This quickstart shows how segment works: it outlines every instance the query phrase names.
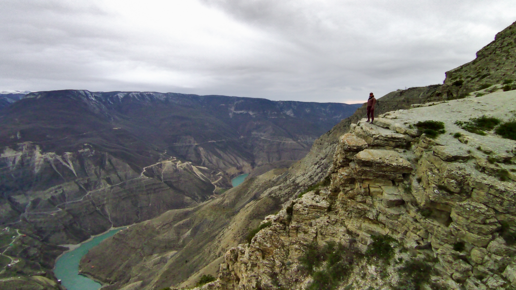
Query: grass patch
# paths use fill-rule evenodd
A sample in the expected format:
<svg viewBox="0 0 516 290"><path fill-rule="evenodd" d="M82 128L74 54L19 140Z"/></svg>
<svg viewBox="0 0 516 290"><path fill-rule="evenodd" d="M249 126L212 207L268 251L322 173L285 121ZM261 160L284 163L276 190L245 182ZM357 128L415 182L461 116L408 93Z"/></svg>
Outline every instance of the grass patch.
<svg viewBox="0 0 516 290"><path fill-rule="evenodd" d="M202 275L199 281L196 286L198 287L208 283L212 282L216 280L216 278L211 275Z"/></svg>
<svg viewBox="0 0 516 290"><path fill-rule="evenodd" d="M504 85L502 89L504 90L502 91L509 91L514 90L516 89L516 85L512 85L506 84L508 85Z"/></svg>
<svg viewBox="0 0 516 290"><path fill-rule="evenodd" d="M503 82L504 85L513 83L513 80L509 79L505 79Z"/></svg>
<svg viewBox="0 0 516 290"><path fill-rule="evenodd" d="M464 121L456 121L455 124L465 130L469 132L481 135L486 135L485 131L489 131L493 129L499 124L502 122L498 119L493 117L482 116L478 118L473 118L468 121L462 122Z"/></svg>
<svg viewBox="0 0 516 290"><path fill-rule="evenodd" d="M321 289L334 289L343 281L348 277L356 263L362 256L358 250L353 247L347 248L332 241L319 248L315 242L309 245L304 255L299 258L299 261L304 269L312 276L313 281L306 289L314 290Z"/></svg>
<svg viewBox="0 0 516 290"><path fill-rule="evenodd" d="M491 74L487 73L482 75L479 77L479 80L481 80L490 75ZM484 84L489 86L486 87L492 86L489 84ZM479 87L485 86L483 85Z"/></svg>
<svg viewBox="0 0 516 290"><path fill-rule="evenodd" d="M459 138L463 136L461 133L457 132L453 134L454 139L455 138Z"/></svg>
<svg viewBox="0 0 516 290"><path fill-rule="evenodd" d="M512 122L507 122L502 124L496 128L495 133L501 136L501 137L513 140L516 140L516 121L510 121Z"/></svg>
<svg viewBox="0 0 516 290"><path fill-rule="evenodd" d="M432 271L432 267L426 263L422 261L413 260L411 261L407 261L400 270L402 278L403 276L402 284L394 289L400 290L409 289L414 289L418 290L420 289L424 289L422 286L429 283Z"/></svg>
<svg viewBox="0 0 516 290"><path fill-rule="evenodd" d="M246 237L247 242L250 243L254 237L259 231L272 225L272 223L271 222L268 222L261 224L256 228L251 230Z"/></svg>
<svg viewBox="0 0 516 290"><path fill-rule="evenodd" d="M485 91L491 93L492 93L498 90L499 88L496 86L492 86L494 87L490 87L490 88Z"/></svg>
<svg viewBox="0 0 516 290"><path fill-rule="evenodd" d="M369 245L365 253L365 254L368 259L375 258L379 260L388 261L393 257L395 253L394 251L393 244L396 244L397 242L395 239L388 235L372 235L373 242Z"/></svg>
<svg viewBox="0 0 516 290"><path fill-rule="evenodd" d="M416 126L420 132L424 133L426 135L430 138L434 139L440 134L446 133L445 132L444 128L444 124L443 122L428 120L429 121L417 122Z"/></svg>
<svg viewBox="0 0 516 290"><path fill-rule="evenodd" d="M487 84L483 84L479 86L478 90L480 90L488 88L492 86L492 84L486 83Z"/></svg>

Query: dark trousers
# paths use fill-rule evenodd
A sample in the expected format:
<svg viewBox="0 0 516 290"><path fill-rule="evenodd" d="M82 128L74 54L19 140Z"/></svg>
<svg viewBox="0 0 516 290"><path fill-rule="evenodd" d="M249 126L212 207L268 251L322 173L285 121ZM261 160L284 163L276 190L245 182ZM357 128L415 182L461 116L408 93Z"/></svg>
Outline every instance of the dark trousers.
<svg viewBox="0 0 516 290"><path fill-rule="evenodd" d="M374 107L367 107L367 114L368 122L371 118L371 121L374 121Z"/></svg>

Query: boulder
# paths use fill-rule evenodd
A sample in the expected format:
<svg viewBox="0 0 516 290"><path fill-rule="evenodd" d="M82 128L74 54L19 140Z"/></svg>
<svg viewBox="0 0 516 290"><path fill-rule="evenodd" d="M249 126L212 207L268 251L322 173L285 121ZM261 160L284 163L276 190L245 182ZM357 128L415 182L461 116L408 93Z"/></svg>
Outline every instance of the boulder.
<svg viewBox="0 0 516 290"><path fill-rule="evenodd" d="M340 137L340 141L342 148L346 151L352 151L356 152L364 150L368 145L365 140L356 136L355 134L348 133Z"/></svg>
<svg viewBox="0 0 516 290"><path fill-rule="evenodd" d="M405 148L413 140L410 136L394 132L390 130L379 127L369 123L359 123L355 128L354 132L358 137L362 138L366 141L368 145L378 147Z"/></svg>
<svg viewBox="0 0 516 290"><path fill-rule="evenodd" d="M358 153L355 157L355 161L359 166L366 167L370 167L380 172L385 171L389 172L404 173L408 173L412 172L412 164L408 161L397 152L392 150L378 149L367 149Z"/></svg>
<svg viewBox="0 0 516 290"><path fill-rule="evenodd" d="M461 161L466 161L471 158L472 158L471 154L467 152L467 147L458 145L456 146L436 146L432 148L434 155L438 156L440 158L444 161L448 162Z"/></svg>

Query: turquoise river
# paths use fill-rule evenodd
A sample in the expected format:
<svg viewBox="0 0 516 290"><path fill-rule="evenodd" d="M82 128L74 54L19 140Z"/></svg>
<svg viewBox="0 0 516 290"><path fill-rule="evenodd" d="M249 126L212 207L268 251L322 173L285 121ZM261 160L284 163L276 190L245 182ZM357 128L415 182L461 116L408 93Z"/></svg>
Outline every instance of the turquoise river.
<svg viewBox="0 0 516 290"><path fill-rule="evenodd" d="M124 228L118 228L109 231L90 240L81 244L80 246L73 250L64 254L57 260L54 272L57 278L61 280L63 286L70 290L96 290L100 288L101 284L84 276L78 274L79 263L82 257L92 248L107 238L112 236Z"/></svg>
<svg viewBox="0 0 516 290"><path fill-rule="evenodd" d="M98 290L101 286L101 284L84 276L78 274L79 263L82 257L92 248L107 238L111 237L124 228L117 228L95 237L88 241L83 243L78 247L71 251L64 254L57 260L54 272L57 278L61 280L63 286L70 290ZM249 174L243 174L232 179L232 185L235 187L241 184Z"/></svg>
<svg viewBox="0 0 516 290"><path fill-rule="evenodd" d="M232 179L232 183L233 187L235 187L241 184L249 174L242 174L244 175L240 175Z"/></svg>

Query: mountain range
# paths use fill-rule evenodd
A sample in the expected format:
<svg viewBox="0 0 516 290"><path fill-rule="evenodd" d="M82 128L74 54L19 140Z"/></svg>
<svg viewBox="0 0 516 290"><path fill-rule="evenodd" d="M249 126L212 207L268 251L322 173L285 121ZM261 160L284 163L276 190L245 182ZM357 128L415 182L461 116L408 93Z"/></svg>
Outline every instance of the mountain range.
<svg viewBox="0 0 516 290"><path fill-rule="evenodd" d="M114 227L145 221L172 209L192 208L232 187L231 178L264 166L268 168L288 166L306 155L313 141L342 119L352 114L361 105L310 103L218 96L204 96L147 92L94 92L75 90L0 95L5 105L0 111L0 221L1 226L14 228L26 235L24 243L17 239L11 247L7 242L0 245L10 257L17 257L25 262L7 270L3 274L44 275L53 278L51 271L56 256L64 250L56 245L78 243Z"/></svg>

